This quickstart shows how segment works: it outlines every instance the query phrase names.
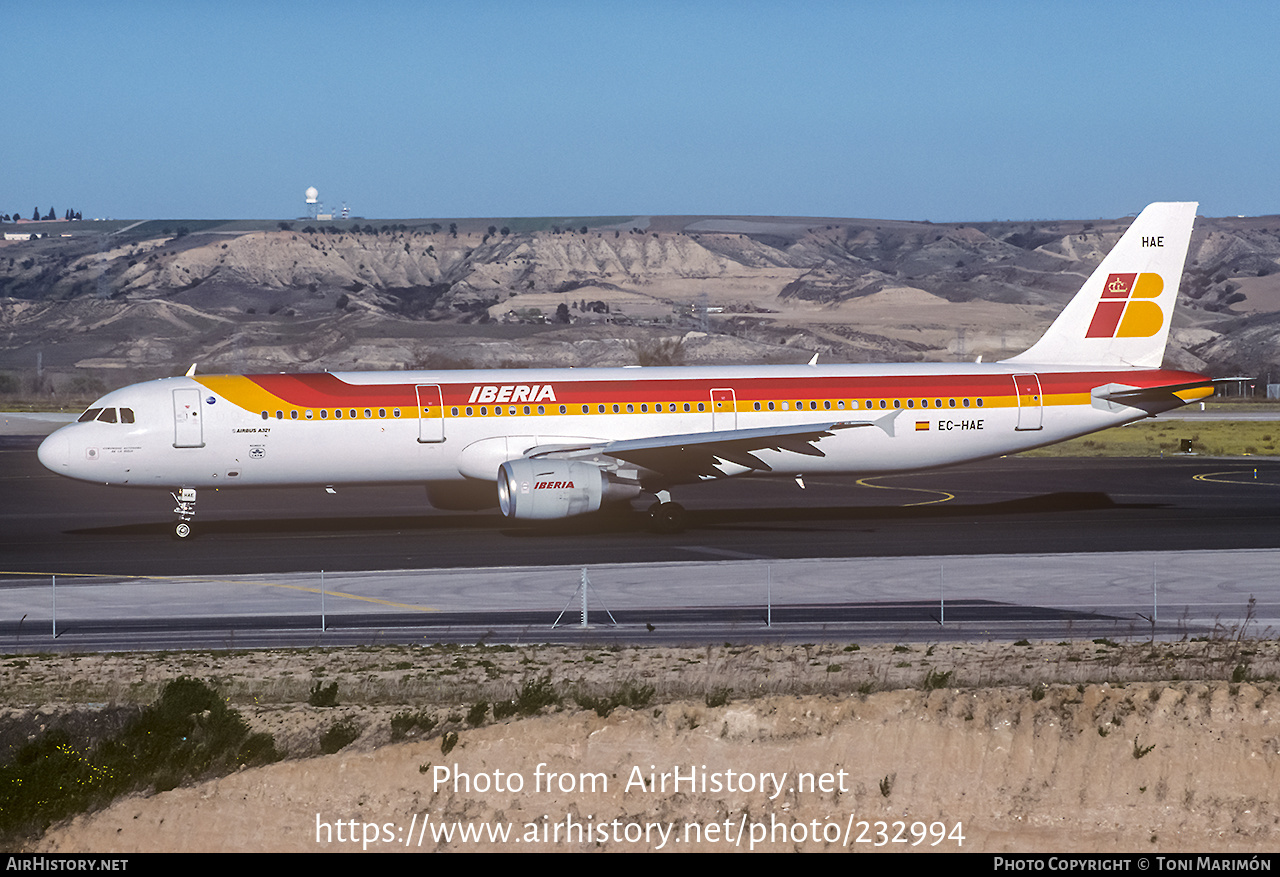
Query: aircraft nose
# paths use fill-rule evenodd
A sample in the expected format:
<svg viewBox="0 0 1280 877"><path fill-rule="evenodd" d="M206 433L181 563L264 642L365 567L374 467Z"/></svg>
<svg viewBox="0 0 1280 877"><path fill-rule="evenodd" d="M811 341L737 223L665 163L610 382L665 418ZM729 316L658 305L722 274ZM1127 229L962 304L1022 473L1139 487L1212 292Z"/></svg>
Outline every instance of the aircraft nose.
<svg viewBox="0 0 1280 877"><path fill-rule="evenodd" d="M60 474L65 473L69 466L69 440L61 429L52 434L41 443L37 452L39 461L47 468Z"/></svg>

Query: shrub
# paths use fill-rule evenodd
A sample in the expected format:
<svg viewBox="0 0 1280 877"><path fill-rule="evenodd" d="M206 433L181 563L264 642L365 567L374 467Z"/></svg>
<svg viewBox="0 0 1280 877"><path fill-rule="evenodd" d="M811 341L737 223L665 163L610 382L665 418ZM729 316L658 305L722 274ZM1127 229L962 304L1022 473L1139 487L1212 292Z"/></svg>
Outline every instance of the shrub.
<svg viewBox="0 0 1280 877"><path fill-rule="evenodd" d="M353 719L349 717L335 722L325 731L320 740L321 751L325 754L334 754L353 742L359 737L360 729Z"/></svg>
<svg viewBox="0 0 1280 877"><path fill-rule="evenodd" d="M327 686L322 685L318 680L312 687L309 695L308 702L311 706L320 707L337 707L337 683L333 682Z"/></svg>

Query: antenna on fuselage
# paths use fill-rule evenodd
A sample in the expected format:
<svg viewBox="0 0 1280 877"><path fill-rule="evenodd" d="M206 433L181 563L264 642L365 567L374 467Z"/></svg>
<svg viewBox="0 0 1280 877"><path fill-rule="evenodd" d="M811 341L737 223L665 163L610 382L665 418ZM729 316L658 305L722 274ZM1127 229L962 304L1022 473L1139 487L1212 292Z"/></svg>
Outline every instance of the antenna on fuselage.
<svg viewBox="0 0 1280 877"><path fill-rule="evenodd" d="M185 374L186 377L194 377L196 370L196 363L192 363L192 364Z"/></svg>

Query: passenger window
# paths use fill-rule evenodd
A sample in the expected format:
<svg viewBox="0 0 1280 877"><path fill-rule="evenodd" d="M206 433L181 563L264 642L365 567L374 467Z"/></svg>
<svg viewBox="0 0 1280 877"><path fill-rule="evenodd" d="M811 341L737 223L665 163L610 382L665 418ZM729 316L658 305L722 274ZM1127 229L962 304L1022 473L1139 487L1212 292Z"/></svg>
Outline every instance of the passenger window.
<svg viewBox="0 0 1280 877"><path fill-rule="evenodd" d="M487 406L482 406L480 409L480 414L483 418L483 416L487 416Z"/></svg>
<svg viewBox="0 0 1280 877"><path fill-rule="evenodd" d="M983 399L979 398L976 401L976 406L979 407L983 407Z"/></svg>
<svg viewBox="0 0 1280 877"><path fill-rule="evenodd" d="M364 409L364 419L372 419L372 413L371 409Z"/></svg>
<svg viewBox="0 0 1280 877"><path fill-rule="evenodd" d="M966 399L963 399L963 407L967 408L970 407L970 401L968 398L964 398Z"/></svg>
<svg viewBox="0 0 1280 877"><path fill-rule="evenodd" d="M824 409L826 410L830 410L832 406L831 407L831 403L828 399L828 401L824 401Z"/></svg>
<svg viewBox="0 0 1280 877"><path fill-rule="evenodd" d="M283 411L281 410L277 410L275 414L277 420L282 420L283 418Z"/></svg>
<svg viewBox="0 0 1280 877"><path fill-rule="evenodd" d="M700 413L701 412L705 411L705 403L698 403L697 409Z"/></svg>
<svg viewBox="0 0 1280 877"><path fill-rule="evenodd" d="M334 414L335 419L342 419L343 415L342 409L335 409Z"/></svg>
<svg viewBox="0 0 1280 877"><path fill-rule="evenodd" d="M352 419L357 419L357 409L349 409L349 417Z"/></svg>
<svg viewBox="0 0 1280 877"><path fill-rule="evenodd" d="M690 412L691 408L690 403L685 403L684 402L683 407L684 412Z"/></svg>
<svg viewBox="0 0 1280 877"><path fill-rule="evenodd" d="M894 401L893 399L893 406L896 410L901 408L900 400L895 399Z"/></svg>
<svg viewBox="0 0 1280 877"><path fill-rule="evenodd" d="M269 412L265 410L261 412L261 416L263 420L265 420L269 419Z"/></svg>
<svg viewBox="0 0 1280 877"><path fill-rule="evenodd" d="M621 410L618 404L614 404L613 403L612 408L613 413L617 413Z"/></svg>
<svg viewBox="0 0 1280 877"><path fill-rule="evenodd" d="M761 409L761 405L759 402L755 402L754 405L754 410L756 411L760 411Z"/></svg>
<svg viewBox="0 0 1280 877"><path fill-rule="evenodd" d="M313 419L313 411L309 409L305 411L305 417L309 420Z"/></svg>
<svg viewBox="0 0 1280 877"><path fill-rule="evenodd" d="M386 418L386 409L379 408L378 413L378 418Z"/></svg>
<svg viewBox="0 0 1280 877"><path fill-rule="evenodd" d="M290 415L291 419L296 420L298 419L298 411L295 409L290 411Z"/></svg>
<svg viewBox="0 0 1280 877"><path fill-rule="evenodd" d="M459 409L456 407L451 407L451 416L457 417L459 413ZM396 416L399 416L397 408L397 412Z"/></svg>
<svg viewBox="0 0 1280 877"><path fill-rule="evenodd" d="M910 408L914 408L914 400L907 400L907 407Z"/></svg>
<svg viewBox="0 0 1280 877"><path fill-rule="evenodd" d="M589 412L589 405L582 405L582 413L584 414L588 414Z"/></svg>
<svg viewBox="0 0 1280 877"><path fill-rule="evenodd" d="M949 407L951 408L955 408L956 406L956 401L954 398L950 398L952 399L949 399Z"/></svg>
<svg viewBox="0 0 1280 877"><path fill-rule="evenodd" d="M320 419L328 419L328 413L327 409L320 410Z"/></svg>
<svg viewBox="0 0 1280 877"><path fill-rule="evenodd" d="M97 419L98 416L102 410L101 408L89 408L82 414L78 420L78 422L91 422Z"/></svg>
<svg viewBox="0 0 1280 877"><path fill-rule="evenodd" d="M393 411L393 418L401 418L401 409L395 408ZM457 416L459 410L455 407L452 412L454 416Z"/></svg>
<svg viewBox="0 0 1280 877"><path fill-rule="evenodd" d="M773 411L776 407L775 402L771 401L767 404L768 410Z"/></svg>
<svg viewBox="0 0 1280 877"><path fill-rule="evenodd" d="M627 413L634 413L634 405L629 403L626 407Z"/></svg>
<svg viewBox="0 0 1280 877"><path fill-rule="evenodd" d="M494 416L501 416L503 412L502 406L495 406L494 411Z"/></svg>
<svg viewBox="0 0 1280 877"><path fill-rule="evenodd" d="M472 407L468 406L465 410L465 416L469 417L473 416L474 410Z"/></svg>
<svg viewBox="0 0 1280 877"><path fill-rule="evenodd" d="M641 413L648 413L648 408L647 404L642 404L641 407Z"/></svg>
<svg viewBox="0 0 1280 877"><path fill-rule="evenodd" d="M785 410L783 411L789 410L789 402L784 401L780 403L781 405L781 410Z"/></svg>
<svg viewBox="0 0 1280 877"><path fill-rule="evenodd" d="M559 408L559 413L562 414L566 414L567 412L567 407L563 405L562 404Z"/></svg>
<svg viewBox="0 0 1280 877"><path fill-rule="evenodd" d="M539 404L538 409L538 414L540 415L545 414L545 406Z"/></svg>
<svg viewBox="0 0 1280 877"><path fill-rule="evenodd" d="M528 416L531 412L531 410L530 406L525 405L527 406L523 406L523 413Z"/></svg>

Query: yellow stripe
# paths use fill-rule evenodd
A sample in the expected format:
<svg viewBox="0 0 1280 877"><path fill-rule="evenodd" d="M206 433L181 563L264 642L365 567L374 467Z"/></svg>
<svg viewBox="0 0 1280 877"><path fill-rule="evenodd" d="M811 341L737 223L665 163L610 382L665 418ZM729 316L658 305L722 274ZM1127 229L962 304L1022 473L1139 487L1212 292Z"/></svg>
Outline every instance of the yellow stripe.
<svg viewBox="0 0 1280 877"><path fill-rule="evenodd" d="M196 377L195 380L210 390L247 411L258 413L264 410L273 410L279 408L291 409L296 406L287 405L277 396L268 392L256 383L243 376L232 375Z"/></svg>
<svg viewBox="0 0 1280 877"><path fill-rule="evenodd" d="M892 490L900 490L941 494L943 498L912 503L905 503L900 507L910 507L941 503L955 499L955 495L942 490L880 485L870 483L869 478L859 479L856 483L862 486L870 488Z"/></svg>

